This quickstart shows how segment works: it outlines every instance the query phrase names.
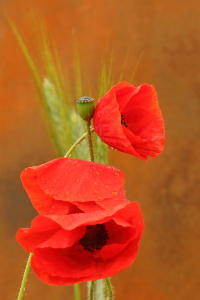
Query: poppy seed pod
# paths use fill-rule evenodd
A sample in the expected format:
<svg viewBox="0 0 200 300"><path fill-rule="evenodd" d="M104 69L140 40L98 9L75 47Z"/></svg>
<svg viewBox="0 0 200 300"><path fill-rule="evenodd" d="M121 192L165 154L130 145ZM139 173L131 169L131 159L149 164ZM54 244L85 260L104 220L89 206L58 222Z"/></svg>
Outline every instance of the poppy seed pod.
<svg viewBox="0 0 200 300"><path fill-rule="evenodd" d="M82 119L86 121L90 121L92 119L94 112L95 109L94 100L93 98L87 96L83 96L77 100L77 110L79 115Z"/></svg>

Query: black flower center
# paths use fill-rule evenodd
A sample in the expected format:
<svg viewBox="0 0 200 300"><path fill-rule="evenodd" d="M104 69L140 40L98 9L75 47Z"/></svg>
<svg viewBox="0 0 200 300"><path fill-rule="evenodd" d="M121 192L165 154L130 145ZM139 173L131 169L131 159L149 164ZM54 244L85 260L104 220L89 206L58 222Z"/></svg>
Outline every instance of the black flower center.
<svg viewBox="0 0 200 300"><path fill-rule="evenodd" d="M123 126L128 127L127 123L125 121L125 115L121 114L121 123Z"/></svg>
<svg viewBox="0 0 200 300"><path fill-rule="evenodd" d="M94 252L94 250L99 250L104 246L107 244L107 240L109 239L108 233L106 229L104 224L97 224L95 225L88 225L86 226L87 230L85 234L82 239L81 239L77 242L82 245L84 248L84 250L86 250L90 252Z"/></svg>

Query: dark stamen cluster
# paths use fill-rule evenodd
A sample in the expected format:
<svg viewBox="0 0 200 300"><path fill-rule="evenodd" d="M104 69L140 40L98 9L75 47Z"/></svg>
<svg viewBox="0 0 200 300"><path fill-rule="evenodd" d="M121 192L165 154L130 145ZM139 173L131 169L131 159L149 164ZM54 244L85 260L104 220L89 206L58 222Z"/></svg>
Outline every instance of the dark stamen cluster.
<svg viewBox="0 0 200 300"><path fill-rule="evenodd" d="M84 250L86 250L90 252L94 252L94 250L99 250L104 246L107 244L107 240L109 239L108 233L106 229L104 224L97 224L95 225L88 225L86 226L87 230L85 234L82 239L81 239L77 242L82 245L84 248Z"/></svg>
<svg viewBox="0 0 200 300"><path fill-rule="evenodd" d="M125 117L122 113L121 115L121 124L125 126L126 127L128 127L127 123L124 121L124 117Z"/></svg>

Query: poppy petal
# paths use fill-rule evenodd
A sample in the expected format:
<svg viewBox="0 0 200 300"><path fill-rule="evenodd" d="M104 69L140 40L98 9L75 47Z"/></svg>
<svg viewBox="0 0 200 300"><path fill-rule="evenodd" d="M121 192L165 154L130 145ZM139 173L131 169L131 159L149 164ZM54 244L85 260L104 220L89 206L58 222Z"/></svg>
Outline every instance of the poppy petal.
<svg viewBox="0 0 200 300"><path fill-rule="evenodd" d="M144 84L138 87L135 87L126 82L122 82L113 87L98 101L93 118L94 129L101 139L112 148L130 154L147 161L147 156L155 157L161 153L164 147L165 140L164 123L158 101L156 92L154 87L148 84Z"/></svg>
<svg viewBox="0 0 200 300"><path fill-rule="evenodd" d="M42 216L38 216L33 220L32 224L32 228L28 229L29 228L23 228L18 230L16 235L16 239L21 246L27 251L32 253L35 249L38 246L55 234L60 228L60 226L50 219Z"/></svg>
<svg viewBox="0 0 200 300"><path fill-rule="evenodd" d="M64 158L60 158L36 167L31 167L24 170L21 175L22 183L28 194L33 205L40 214L49 215L61 214L63 215L82 211L86 212L99 209L103 209L103 202L99 207L99 202L105 199L110 198L117 194L122 196L117 198L118 203L123 203L125 198L123 194L124 174L118 170L108 166L78 159Z"/></svg>
<svg viewBox="0 0 200 300"><path fill-rule="evenodd" d="M123 188L124 180L124 176L122 172L113 168L104 165L86 161L78 159L64 158L60 158L52 161L41 166L37 167L38 179L39 186L47 193L47 187L49 195L55 199L66 201L76 201L80 199L80 201L98 201L98 197L106 198L113 197L112 192L116 190L118 191ZM111 186L111 189L107 189L106 186Z"/></svg>

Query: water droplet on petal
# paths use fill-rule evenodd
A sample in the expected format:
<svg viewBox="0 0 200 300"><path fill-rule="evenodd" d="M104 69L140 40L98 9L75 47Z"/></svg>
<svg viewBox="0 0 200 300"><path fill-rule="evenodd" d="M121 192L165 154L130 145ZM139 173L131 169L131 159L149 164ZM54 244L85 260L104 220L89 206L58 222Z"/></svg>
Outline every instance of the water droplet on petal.
<svg viewBox="0 0 200 300"><path fill-rule="evenodd" d="M78 194L79 197L81 197L81 194Z"/></svg>
<svg viewBox="0 0 200 300"><path fill-rule="evenodd" d="M109 149L113 150L117 150L114 148L109 146Z"/></svg>
<svg viewBox="0 0 200 300"><path fill-rule="evenodd" d="M96 175L100 175L100 173L98 172L96 172Z"/></svg>
<svg viewBox="0 0 200 300"><path fill-rule="evenodd" d="M70 201L72 199L68 198L67 197L66 201Z"/></svg>
<svg viewBox="0 0 200 300"><path fill-rule="evenodd" d="M65 196L67 196L71 193L68 191L67 191L65 192Z"/></svg>
<svg viewBox="0 0 200 300"><path fill-rule="evenodd" d="M59 199L55 196L52 197L56 200Z"/></svg>
<svg viewBox="0 0 200 300"><path fill-rule="evenodd" d="M79 180L81 179L76 179L77 182L81 181Z"/></svg>
<svg viewBox="0 0 200 300"><path fill-rule="evenodd" d="M57 179L53 179L53 182L57 182Z"/></svg>
<svg viewBox="0 0 200 300"><path fill-rule="evenodd" d="M114 191L111 193L115 196L117 196L118 192Z"/></svg>
<svg viewBox="0 0 200 300"><path fill-rule="evenodd" d="M47 190L44 190L45 195L46 194L49 194L49 190L45 189Z"/></svg>
<svg viewBox="0 0 200 300"><path fill-rule="evenodd" d="M119 177L119 173L115 172L115 176L118 177Z"/></svg>
<svg viewBox="0 0 200 300"><path fill-rule="evenodd" d="M108 189L110 189L110 186L108 185L104 186Z"/></svg>
<svg viewBox="0 0 200 300"><path fill-rule="evenodd" d="M98 186L98 183L94 182L94 186Z"/></svg>
<svg viewBox="0 0 200 300"><path fill-rule="evenodd" d="M94 193L97 194L100 192L98 190L94 190Z"/></svg>
<svg viewBox="0 0 200 300"><path fill-rule="evenodd" d="M99 200L103 199L101 198L103 197L98 197Z"/></svg>

